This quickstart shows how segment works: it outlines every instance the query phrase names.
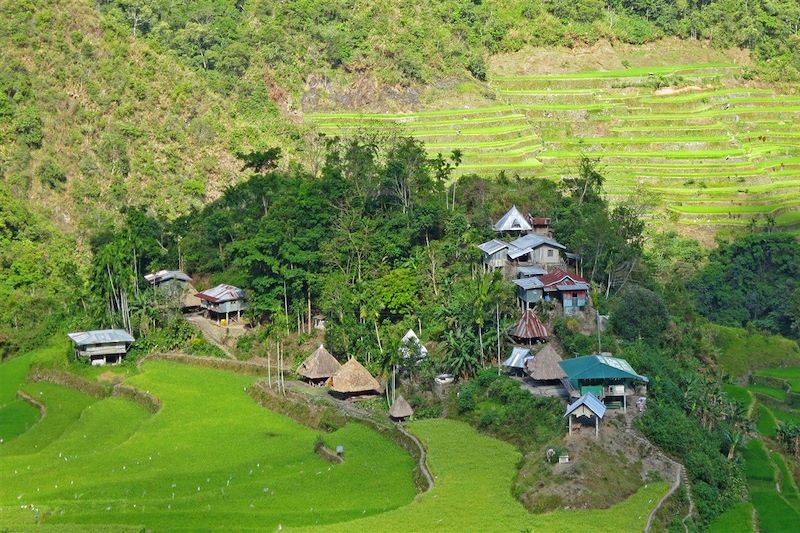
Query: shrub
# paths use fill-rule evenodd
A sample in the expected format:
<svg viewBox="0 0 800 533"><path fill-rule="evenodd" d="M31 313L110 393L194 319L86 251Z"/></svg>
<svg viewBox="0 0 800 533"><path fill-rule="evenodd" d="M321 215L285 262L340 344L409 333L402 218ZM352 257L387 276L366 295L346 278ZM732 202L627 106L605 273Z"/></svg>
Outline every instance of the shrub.
<svg viewBox="0 0 800 533"><path fill-rule="evenodd" d="M66 182L67 178L66 174L56 163L49 159L46 159L39 168L38 176L42 184L52 189L56 189L61 187Z"/></svg>

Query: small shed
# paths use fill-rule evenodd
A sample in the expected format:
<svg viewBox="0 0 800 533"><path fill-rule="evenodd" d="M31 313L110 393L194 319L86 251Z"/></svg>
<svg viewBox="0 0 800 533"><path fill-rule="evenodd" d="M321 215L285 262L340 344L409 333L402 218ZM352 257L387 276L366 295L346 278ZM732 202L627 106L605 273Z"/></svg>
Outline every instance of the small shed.
<svg viewBox="0 0 800 533"><path fill-rule="evenodd" d="M350 358L347 362L338 369L325 383L332 390L330 391L349 398L356 398L360 396L377 394L380 390L380 383L369 373L365 367L354 358Z"/></svg>
<svg viewBox="0 0 800 533"><path fill-rule="evenodd" d="M559 364L563 360L552 344L548 344L533 356L534 357L526 362L525 369L533 380L546 384L551 384L560 383L566 376L566 374Z"/></svg>
<svg viewBox="0 0 800 533"><path fill-rule="evenodd" d="M568 418L568 434L571 435L573 430L573 423L572 425L573 416L578 421L582 418L594 419L595 431L595 438L599 437L599 422L604 416L606 412L606 406L591 393L585 394L568 406L564 416Z"/></svg>
<svg viewBox="0 0 800 533"><path fill-rule="evenodd" d="M326 350L321 343L320 346L307 358L298 366L297 373L311 383L322 383L336 373L343 366Z"/></svg>
<svg viewBox="0 0 800 533"><path fill-rule="evenodd" d="M108 364L119 364L128 351L131 345L135 340L127 331L119 329L107 329L68 333L68 336L74 344L77 358L87 360L94 366L100 366Z"/></svg>
<svg viewBox="0 0 800 533"><path fill-rule="evenodd" d="M493 239L477 246L483 254L483 263L486 268L491 269L503 268L507 261L509 244L499 239Z"/></svg>
<svg viewBox="0 0 800 533"><path fill-rule="evenodd" d="M531 217L529 221L533 228L533 232L539 235L547 236L548 237L552 237L553 233L551 226L551 219L546 217Z"/></svg>
<svg viewBox="0 0 800 533"><path fill-rule="evenodd" d="M326 326L326 317L322 314L316 314L312 317L313 321L313 325L314 329L321 330L325 330Z"/></svg>
<svg viewBox="0 0 800 533"><path fill-rule="evenodd" d="M518 209L514 204L493 226L493 229L498 232L524 232L531 231L533 228L526 218Z"/></svg>
<svg viewBox="0 0 800 533"><path fill-rule="evenodd" d="M511 355L503 362L503 366L514 371L522 371L525 367L526 363L533 358L530 348L520 347L513 347Z"/></svg>
<svg viewBox="0 0 800 533"><path fill-rule="evenodd" d="M534 310L530 309L526 309L522 314L519 320L509 328L508 333L511 338L518 342L532 344L533 342L546 340L548 336L546 329Z"/></svg>
<svg viewBox="0 0 800 533"><path fill-rule="evenodd" d="M221 284L205 291L195 294L201 301L201 307L208 313L209 317L217 319L223 316L228 322L233 314L237 319L241 317L241 312L247 309L245 300L246 298L244 290L234 286L226 284Z"/></svg>
<svg viewBox="0 0 800 533"><path fill-rule="evenodd" d="M517 267L517 278L521 279L539 276L546 274L547 272L543 267L534 265L528 266L521 266Z"/></svg>
<svg viewBox="0 0 800 533"><path fill-rule="evenodd" d="M428 354L427 348L423 345L413 329L409 329L402 338L399 350L402 357L407 359L413 356L414 357L419 360L426 358Z"/></svg>
<svg viewBox="0 0 800 533"><path fill-rule="evenodd" d="M389 410L389 416L395 420L403 420L413 415L413 409L402 395L396 398Z"/></svg>

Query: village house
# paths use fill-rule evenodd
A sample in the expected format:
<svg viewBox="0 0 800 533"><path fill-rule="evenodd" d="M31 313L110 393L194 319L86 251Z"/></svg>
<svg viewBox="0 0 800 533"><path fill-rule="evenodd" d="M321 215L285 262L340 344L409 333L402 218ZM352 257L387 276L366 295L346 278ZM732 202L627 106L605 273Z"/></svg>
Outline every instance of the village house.
<svg viewBox="0 0 800 533"><path fill-rule="evenodd" d="M549 229L549 219L531 219L541 223L547 220L547 230L543 230L543 224L539 224L538 231L514 205L493 227L496 232L508 235L515 240L508 241L498 238L494 238L477 246L483 253L483 262L485 270L505 269L512 278L520 269L537 266L546 270L563 264L561 254L566 248L552 238L552 233Z"/></svg>
<svg viewBox="0 0 800 533"><path fill-rule="evenodd" d="M533 229L533 233L543 236L551 238L553 237L553 231L551 227L551 219L543 217L530 217L529 221Z"/></svg>
<svg viewBox="0 0 800 533"><path fill-rule="evenodd" d="M414 329L409 329L406 334L402 337L399 349L401 355L405 360L413 356L416 360L421 360L427 357L428 351L426 347L421 342L419 338L413 330Z"/></svg>
<svg viewBox="0 0 800 533"><path fill-rule="evenodd" d="M406 399L400 394L393 402L389 410L389 415L392 420L397 421L402 421L413 415L413 409Z"/></svg>
<svg viewBox="0 0 800 533"><path fill-rule="evenodd" d="M148 274L143 277L154 289L158 297L166 298L174 305L185 310L193 310L201 307L201 301L196 295L196 291L192 285L192 278L182 271L176 270L160 270L157 272Z"/></svg>
<svg viewBox="0 0 800 533"><path fill-rule="evenodd" d="M533 359L533 356L530 349L525 347L513 347L511 354L501 365L511 372L518 374L524 372L526 363Z"/></svg>
<svg viewBox="0 0 800 533"><path fill-rule="evenodd" d="M336 396L345 399L358 399L379 394L381 388L379 383L369 372L365 367L354 358L351 358L343 365L326 381L326 385L330 388L330 392Z"/></svg>
<svg viewBox="0 0 800 533"><path fill-rule="evenodd" d="M320 346L307 358L298 367L297 372L303 379L312 384L322 384L333 375L341 368L341 364L326 350L321 343Z"/></svg>
<svg viewBox="0 0 800 533"><path fill-rule="evenodd" d="M548 344L538 352L534 354L532 358L526 360L525 369L530 377L537 386L562 387L562 382L567 376L559 364L563 360L552 344Z"/></svg>
<svg viewBox="0 0 800 533"><path fill-rule="evenodd" d="M532 231L533 227L528 221L526 217L521 213L515 205L504 214L498 222L493 225L493 229L497 232L504 233L520 233Z"/></svg>
<svg viewBox="0 0 800 533"><path fill-rule="evenodd" d="M578 397L590 393L603 402L606 407L627 409L627 397L637 394L637 386L645 384L649 382L648 378L637 373L626 360L603 354L599 355L589 355L561 361L559 365L568 377L563 381L571 397Z"/></svg>
<svg viewBox="0 0 800 533"><path fill-rule="evenodd" d="M572 274L560 269L555 270L537 278L541 283L542 298L546 301L558 301L562 306L564 315L570 316L583 309L588 305L589 299L589 286L586 280L576 274ZM524 297L529 298L536 297L526 293Z"/></svg>
<svg viewBox="0 0 800 533"><path fill-rule="evenodd" d="M242 311L246 310L245 293L242 289L226 284L221 284L195 295L201 300L201 306L207 313L209 318L218 319L224 318L228 323L232 315L239 320Z"/></svg>
<svg viewBox="0 0 800 533"><path fill-rule="evenodd" d="M119 364L127 353L131 345L135 340L127 331L118 329L107 329L68 333L68 337L73 341L75 348L75 353L78 359L88 360L92 366L102 366L108 364Z"/></svg>

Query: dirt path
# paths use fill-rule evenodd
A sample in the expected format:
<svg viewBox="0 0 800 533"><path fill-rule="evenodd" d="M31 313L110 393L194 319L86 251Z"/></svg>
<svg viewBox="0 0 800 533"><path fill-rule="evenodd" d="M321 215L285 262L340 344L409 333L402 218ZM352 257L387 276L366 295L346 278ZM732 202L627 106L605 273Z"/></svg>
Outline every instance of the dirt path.
<svg viewBox="0 0 800 533"><path fill-rule="evenodd" d="M224 335L226 330L212 323L211 321L200 315L187 315L186 320L195 326L201 333L206 340L216 346L230 359L237 359L230 351L224 344L223 341Z"/></svg>

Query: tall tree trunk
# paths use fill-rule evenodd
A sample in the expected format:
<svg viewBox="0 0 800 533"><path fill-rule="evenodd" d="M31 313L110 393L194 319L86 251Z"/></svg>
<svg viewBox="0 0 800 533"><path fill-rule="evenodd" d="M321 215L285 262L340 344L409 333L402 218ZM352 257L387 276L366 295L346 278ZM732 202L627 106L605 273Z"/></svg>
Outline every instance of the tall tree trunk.
<svg viewBox="0 0 800 533"><path fill-rule="evenodd" d="M377 319L373 320L376 336L380 352L383 353L383 350L378 326Z"/></svg>

